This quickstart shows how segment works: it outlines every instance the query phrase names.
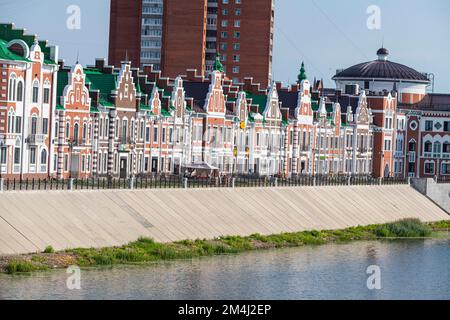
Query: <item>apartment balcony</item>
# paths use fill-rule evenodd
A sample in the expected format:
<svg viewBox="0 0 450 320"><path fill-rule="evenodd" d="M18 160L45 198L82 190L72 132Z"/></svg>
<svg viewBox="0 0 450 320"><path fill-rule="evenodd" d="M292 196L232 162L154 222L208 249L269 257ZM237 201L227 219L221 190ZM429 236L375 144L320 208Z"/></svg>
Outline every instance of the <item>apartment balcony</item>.
<svg viewBox="0 0 450 320"><path fill-rule="evenodd" d="M26 142L30 145L36 146L43 145L47 136L48 135L40 134L30 134L26 140Z"/></svg>

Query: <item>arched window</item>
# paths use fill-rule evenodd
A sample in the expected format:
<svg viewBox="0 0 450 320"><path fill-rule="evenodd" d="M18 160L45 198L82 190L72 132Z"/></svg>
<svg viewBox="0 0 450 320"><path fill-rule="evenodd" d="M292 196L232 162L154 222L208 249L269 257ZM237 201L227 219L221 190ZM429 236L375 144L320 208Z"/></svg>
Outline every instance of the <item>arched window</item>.
<svg viewBox="0 0 450 320"><path fill-rule="evenodd" d="M443 153L447 153L446 154L450 153L450 142L446 141L445 143L444 141L443 148Z"/></svg>
<svg viewBox="0 0 450 320"><path fill-rule="evenodd" d="M18 102L22 102L23 100L23 85L22 81L19 81L17 85L17 88L16 99Z"/></svg>
<svg viewBox="0 0 450 320"><path fill-rule="evenodd" d="M9 94L8 99L11 101L15 101L16 99L15 95L16 89L16 80L17 82L16 75L14 74L12 74L9 81Z"/></svg>
<svg viewBox="0 0 450 320"><path fill-rule="evenodd" d="M41 152L41 161L40 161L42 165L46 165L47 163L47 152L44 148Z"/></svg>
<svg viewBox="0 0 450 320"><path fill-rule="evenodd" d="M34 103L38 103L39 91L39 82L36 80L33 84L33 89L32 102Z"/></svg>
<svg viewBox="0 0 450 320"><path fill-rule="evenodd" d="M66 122L65 134L65 138L68 139L70 138L70 123L68 122Z"/></svg>
<svg viewBox="0 0 450 320"><path fill-rule="evenodd" d="M430 141L426 141L424 145L424 152L427 153L431 153L432 151L432 143Z"/></svg>
<svg viewBox="0 0 450 320"><path fill-rule="evenodd" d="M436 154L440 154L441 152L441 143L436 141L434 144L433 149L433 153Z"/></svg>
<svg viewBox="0 0 450 320"><path fill-rule="evenodd" d="M79 124L77 123L75 123L74 128L73 140L76 142L78 142L79 138Z"/></svg>
<svg viewBox="0 0 450 320"><path fill-rule="evenodd" d="M83 125L83 129L82 136L83 140L85 140L86 142L87 138L87 125L85 122Z"/></svg>
<svg viewBox="0 0 450 320"><path fill-rule="evenodd" d="M15 113L13 109L11 109L8 113L7 128L7 132L10 133L14 133L15 114Z"/></svg>
<svg viewBox="0 0 450 320"><path fill-rule="evenodd" d="M37 118L34 114L31 119L31 134L37 134Z"/></svg>

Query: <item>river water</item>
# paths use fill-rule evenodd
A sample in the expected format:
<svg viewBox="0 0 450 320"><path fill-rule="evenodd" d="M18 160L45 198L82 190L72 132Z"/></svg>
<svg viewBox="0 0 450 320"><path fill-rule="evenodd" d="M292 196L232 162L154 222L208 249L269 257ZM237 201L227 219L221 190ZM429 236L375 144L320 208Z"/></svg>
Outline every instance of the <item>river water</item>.
<svg viewBox="0 0 450 320"><path fill-rule="evenodd" d="M0 275L0 299L194 299L370 299L450 299L450 239L422 240L359 242L348 244L338 244L246 253L240 255L213 257L192 260L157 263L143 267L119 267L103 269L82 269L81 274L81 290L69 290L65 282L69 276L64 270L16 276ZM368 290L367 280L370 275L366 273L368 266L378 266L381 271L381 290Z"/></svg>

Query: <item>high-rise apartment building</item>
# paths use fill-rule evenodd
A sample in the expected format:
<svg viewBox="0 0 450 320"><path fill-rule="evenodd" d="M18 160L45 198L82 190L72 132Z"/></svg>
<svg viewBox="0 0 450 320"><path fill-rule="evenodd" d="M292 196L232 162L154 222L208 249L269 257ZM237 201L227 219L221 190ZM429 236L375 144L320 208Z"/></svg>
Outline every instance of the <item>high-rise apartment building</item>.
<svg viewBox="0 0 450 320"><path fill-rule="evenodd" d="M267 86L272 78L273 33L274 19L274 0L111 0L111 16L109 56L109 63L117 65L128 56L135 67L152 64L156 70L161 69L165 76L173 77L185 73L186 69L197 69L199 74L206 75L212 70L218 52L220 52L225 71L234 82L242 82L244 78L252 76L255 81Z"/></svg>

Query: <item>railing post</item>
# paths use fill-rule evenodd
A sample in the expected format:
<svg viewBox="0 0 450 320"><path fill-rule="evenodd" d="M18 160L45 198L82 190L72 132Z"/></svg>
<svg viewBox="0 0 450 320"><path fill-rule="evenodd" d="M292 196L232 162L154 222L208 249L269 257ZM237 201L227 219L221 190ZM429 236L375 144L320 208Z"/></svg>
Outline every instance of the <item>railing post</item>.
<svg viewBox="0 0 450 320"><path fill-rule="evenodd" d="M68 188L71 192L72 191L74 190L74 179L72 178L69 179Z"/></svg>
<svg viewBox="0 0 450 320"><path fill-rule="evenodd" d="M383 179L381 176L379 179L379 184L381 187Z"/></svg>
<svg viewBox="0 0 450 320"><path fill-rule="evenodd" d="M0 178L0 192L3 192L5 189L5 183L4 185L5 180L4 178Z"/></svg>
<svg viewBox="0 0 450 320"><path fill-rule="evenodd" d="M235 188L236 178L232 178L232 188Z"/></svg>
<svg viewBox="0 0 450 320"><path fill-rule="evenodd" d="M348 186L351 186L351 178L349 175L348 180L347 184L348 182Z"/></svg>
<svg viewBox="0 0 450 320"><path fill-rule="evenodd" d="M316 176L314 176L313 179L313 185L315 188L317 181L316 180Z"/></svg>
<svg viewBox="0 0 450 320"><path fill-rule="evenodd" d="M184 189L188 189L188 178L184 178Z"/></svg>
<svg viewBox="0 0 450 320"><path fill-rule="evenodd" d="M278 187L278 179L279 178L275 177L274 182L274 186L277 187Z"/></svg>
<svg viewBox="0 0 450 320"><path fill-rule="evenodd" d="M130 190L133 190L134 189L134 185L135 179L136 178L132 177L129 179L129 186L128 186Z"/></svg>
<svg viewBox="0 0 450 320"><path fill-rule="evenodd" d="M411 184L411 177L408 177L408 181L407 179L408 182L409 187Z"/></svg>

